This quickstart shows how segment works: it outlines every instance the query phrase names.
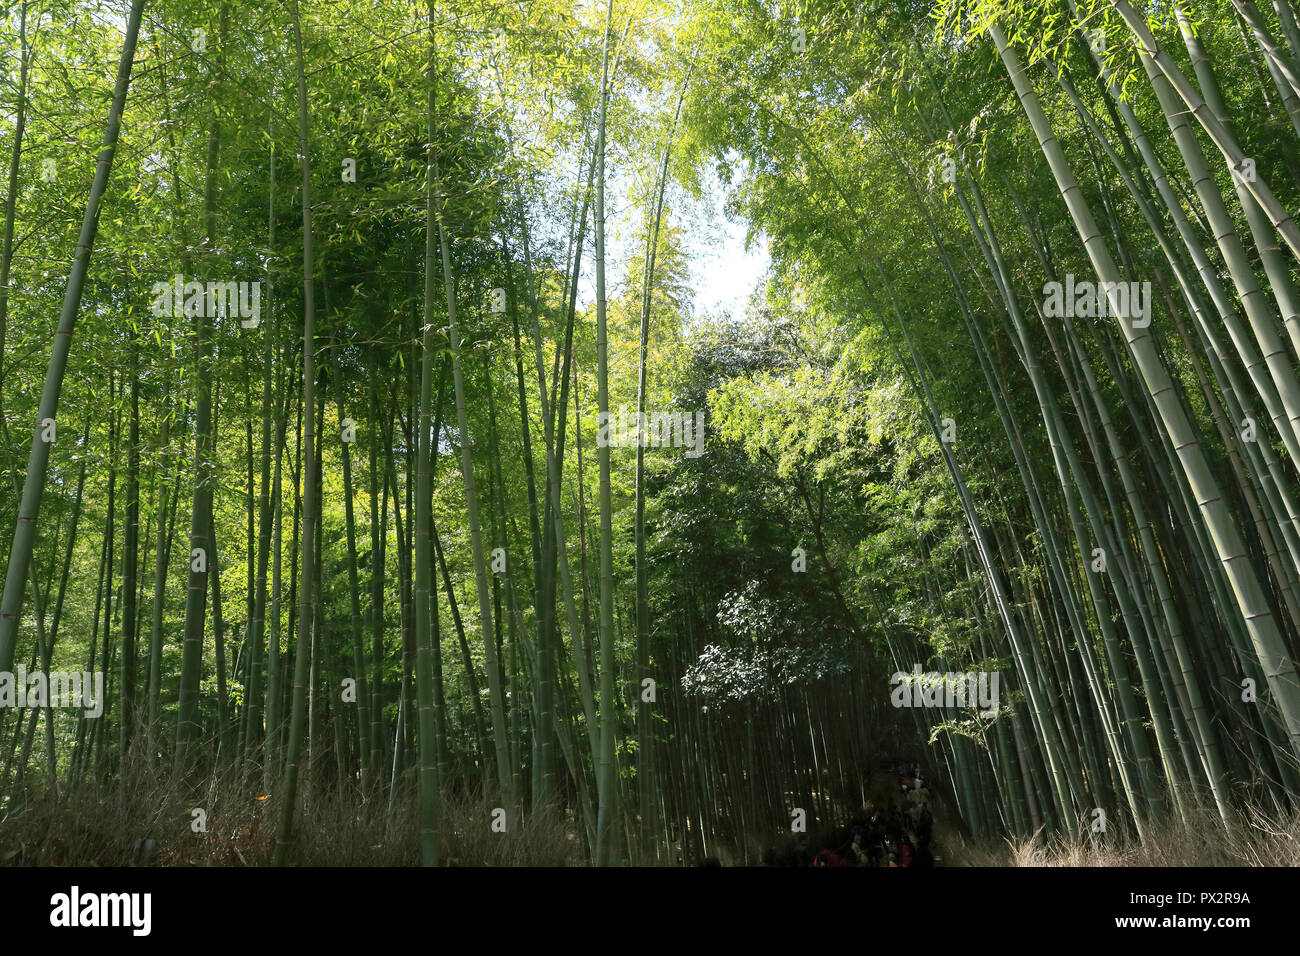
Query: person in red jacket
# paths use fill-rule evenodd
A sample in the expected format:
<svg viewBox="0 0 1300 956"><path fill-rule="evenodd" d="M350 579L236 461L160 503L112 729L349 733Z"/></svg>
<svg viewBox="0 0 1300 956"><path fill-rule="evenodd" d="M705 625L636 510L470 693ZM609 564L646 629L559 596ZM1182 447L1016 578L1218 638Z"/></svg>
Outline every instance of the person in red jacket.
<svg viewBox="0 0 1300 956"><path fill-rule="evenodd" d="M840 856L833 850L829 848L824 848L818 853L814 859L813 865L823 867L839 867L843 865Z"/></svg>

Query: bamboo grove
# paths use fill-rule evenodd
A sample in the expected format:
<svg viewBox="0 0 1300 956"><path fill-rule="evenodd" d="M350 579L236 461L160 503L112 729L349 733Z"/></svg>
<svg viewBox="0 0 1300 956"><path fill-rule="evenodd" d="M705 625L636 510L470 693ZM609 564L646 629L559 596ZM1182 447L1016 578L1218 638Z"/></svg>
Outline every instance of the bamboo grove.
<svg viewBox="0 0 1300 956"><path fill-rule="evenodd" d="M928 769L954 826L976 841L1058 835L1143 841L1157 822L1294 813L1300 794L1300 225L1300 13L1291 1L961 0L906 2L349 0L9 0L1 16L0 153L6 163L0 262L0 537L7 545L0 613L0 672L94 677L99 711L0 695L0 860L14 859L24 823L89 793L118 794L164 779L176 806L121 825L164 843L222 788L239 813L268 817L259 863L294 864L333 804L400 844L392 822L410 810L409 862L448 863L451 832L474 826L504 845L552 825L582 863L670 864L718 853L752 863L799 819L827 827L870 800L875 770L897 755ZM770 262L748 300L726 309L697 305L718 276L705 251L723 205ZM995 701L899 706L904 674L996 674Z"/></svg>

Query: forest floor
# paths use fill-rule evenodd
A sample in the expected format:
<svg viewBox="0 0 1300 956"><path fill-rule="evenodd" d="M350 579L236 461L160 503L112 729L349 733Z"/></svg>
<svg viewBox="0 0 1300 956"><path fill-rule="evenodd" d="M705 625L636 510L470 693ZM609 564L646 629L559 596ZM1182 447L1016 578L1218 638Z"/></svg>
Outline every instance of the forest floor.
<svg viewBox="0 0 1300 956"><path fill-rule="evenodd" d="M33 780L25 801L0 810L0 866L259 866L271 864L279 805L257 779L237 779L230 772L198 789L175 785L167 775L132 771L123 787L88 781L53 798ZM291 856L295 866L411 866L420 861L419 812L415 786L401 787L398 800L365 795L350 787L342 794L332 785L300 788L300 819ZM493 807L472 797L444 793L441 803L440 862L453 866L581 866L588 862L571 817L562 813L532 814L524 825L506 818L504 834L493 829Z"/></svg>
<svg viewBox="0 0 1300 956"><path fill-rule="evenodd" d="M256 780L226 776L198 791L173 784L166 774L133 771L124 787L87 781L52 798L39 780L28 780L26 800L0 810L0 866L262 866L271 863L277 805ZM975 840L957 826L941 794L931 800L935 816L933 851L937 867L1300 866L1300 812L1269 812L1250 806L1225 825L1212 809L1196 811L1186 820L1150 821L1145 842L1125 833L1029 840ZM406 796L392 802L350 791L342 795L333 787L303 788L301 826L291 855L296 866L412 866L420 860L417 805L413 787L400 788ZM469 795L443 794L440 863L451 866L586 866L589 862L574 816L568 813L532 814L521 824L507 819L505 834L493 829L493 807ZM738 852L718 844L710 850L724 867L757 863L764 849ZM692 865L696 862L678 846L661 865ZM809 846L830 835L810 834Z"/></svg>
<svg viewBox="0 0 1300 956"><path fill-rule="evenodd" d="M952 827L936 824L936 854L944 857L944 865L976 867L1136 867L1145 866L1168 867L1243 866L1300 867L1300 812L1269 812L1250 806L1225 824L1213 809L1201 809L1191 814L1189 820L1170 819L1153 821L1147 824L1147 838L1144 842L1129 834L1061 837L1029 840L976 841Z"/></svg>

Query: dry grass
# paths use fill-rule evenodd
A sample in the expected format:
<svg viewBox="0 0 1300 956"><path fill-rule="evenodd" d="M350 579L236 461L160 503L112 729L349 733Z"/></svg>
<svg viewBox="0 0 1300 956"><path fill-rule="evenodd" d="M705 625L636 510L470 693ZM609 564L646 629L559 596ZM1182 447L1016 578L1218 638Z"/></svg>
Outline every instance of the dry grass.
<svg viewBox="0 0 1300 956"><path fill-rule="evenodd" d="M270 864L279 809L277 797L262 789L262 772L227 769L196 787L133 758L124 783L91 781L51 799L41 791L42 778L28 778L26 797L0 810L0 866L257 866ZM974 841L940 818L935 823L935 851L938 866L1118 867L1141 866L1300 866L1300 812L1268 812L1250 806L1225 826L1212 809L1198 810L1187 820L1156 820L1148 824L1145 843L1124 833L997 841ZM290 859L297 866L414 866L420 862L416 784L412 777L402 780L398 797L390 806L386 797L364 795L354 784L317 786L303 780ZM492 805L473 795L445 794L439 828L441 861L450 866L582 866L589 862L574 819L559 811L533 813L523 820L508 819L508 833L491 832ZM761 848L746 856L717 843L710 848L727 866L758 862ZM206 832L193 830L194 808L205 810Z"/></svg>
<svg viewBox="0 0 1300 956"><path fill-rule="evenodd" d="M22 805L7 807L0 816L0 865L51 866L254 866L270 864L279 809L278 799L261 789L260 772L248 780L230 771L196 788L144 767L129 768L126 783L87 783L52 800L32 791ZM337 790L301 786L290 860L294 865L337 866L413 866L421 862L414 780L410 780L390 807L386 797L365 797L353 787L340 794ZM570 866L586 864L582 843L571 822L558 812L536 813L521 821L507 819L507 833L491 832L492 806L471 797L445 795L442 802L440 853L444 864L455 866ZM206 811L206 832L194 832L194 807Z"/></svg>
<svg viewBox="0 0 1300 956"><path fill-rule="evenodd" d="M1051 839L1008 840L1001 844L976 843L952 831L936 832L936 842L942 847L943 865L964 866L1079 867L1158 867L1243 866L1300 867L1300 811L1270 812L1250 806L1225 825L1213 809L1202 809L1190 814L1187 821L1167 819L1149 822L1146 842L1125 834L1114 835L1058 837Z"/></svg>

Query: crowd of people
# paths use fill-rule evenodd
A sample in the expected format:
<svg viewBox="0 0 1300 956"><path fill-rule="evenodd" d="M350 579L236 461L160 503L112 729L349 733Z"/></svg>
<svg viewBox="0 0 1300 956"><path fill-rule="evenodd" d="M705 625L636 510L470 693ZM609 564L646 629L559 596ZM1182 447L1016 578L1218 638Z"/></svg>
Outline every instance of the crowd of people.
<svg viewBox="0 0 1300 956"><path fill-rule="evenodd" d="M783 851L770 847L764 854L760 866L857 866L902 868L935 866L932 844L933 818L929 792L921 768L899 766L892 772L897 775L897 790L888 801L865 800L859 811L845 824L811 839L801 835L793 847ZM715 858L700 862L702 866L721 866Z"/></svg>
<svg viewBox="0 0 1300 956"><path fill-rule="evenodd" d="M884 806L865 805L848 823L829 834L819 849L810 853L811 845L806 843L797 848L795 865L893 867L900 868L933 866L935 861L932 849L933 815L921 768L913 766L898 773L898 793Z"/></svg>

